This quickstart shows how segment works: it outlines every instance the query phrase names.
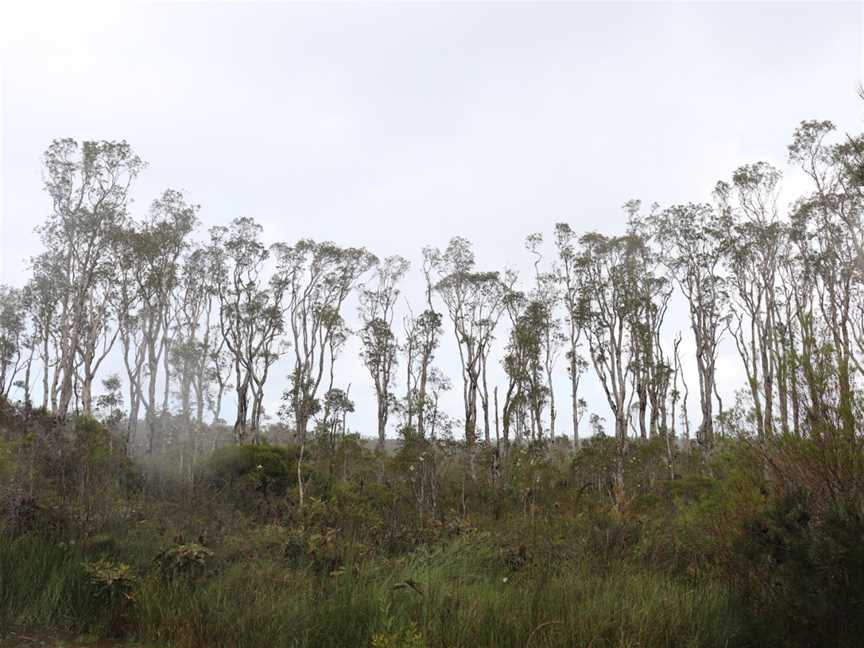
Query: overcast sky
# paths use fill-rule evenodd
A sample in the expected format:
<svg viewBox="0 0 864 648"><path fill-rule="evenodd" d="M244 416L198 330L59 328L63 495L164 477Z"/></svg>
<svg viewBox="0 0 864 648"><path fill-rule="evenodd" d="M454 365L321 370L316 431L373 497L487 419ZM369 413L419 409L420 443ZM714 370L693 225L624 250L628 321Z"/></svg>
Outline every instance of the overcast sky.
<svg viewBox="0 0 864 648"><path fill-rule="evenodd" d="M529 267L522 239L534 230L550 235L555 222L567 221L576 229L619 233L625 223L620 206L631 197L662 204L707 200L714 183L742 164L764 159L782 167L792 132L801 119L831 119L844 130L861 130L862 109L855 90L862 78L864 21L861 4L382 4L318 5L190 3L86 5L69 2L59 5L3 5L0 19L0 283L22 285L27 275L26 259L40 249L33 229L51 209L41 187L40 156L53 138L126 139L150 166L134 187L133 214L142 215L153 198L167 187L181 189L201 206L202 229L248 215L263 223L267 242L313 238L366 246L380 256L400 253L417 263L422 245L444 246L454 234L472 239L483 268ZM352 427L372 430L374 418L366 376L354 353L347 354L342 373L360 407ZM738 380L731 348L721 358L721 384L728 393ZM589 388L591 411L607 411L599 390ZM284 382L279 375L269 390L272 413ZM459 414L458 388L450 401L452 414ZM566 400L566 377L562 370L560 400ZM443 362L457 381L451 358Z"/></svg>

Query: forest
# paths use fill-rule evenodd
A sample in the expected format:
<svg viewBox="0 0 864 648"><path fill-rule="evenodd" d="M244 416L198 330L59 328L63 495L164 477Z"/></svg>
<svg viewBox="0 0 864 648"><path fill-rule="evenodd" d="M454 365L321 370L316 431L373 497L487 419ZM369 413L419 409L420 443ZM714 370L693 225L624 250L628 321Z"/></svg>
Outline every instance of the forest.
<svg viewBox="0 0 864 648"><path fill-rule="evenodd" d="M416 260L313 239L265 244L265 229L250 216L209 228L199 206L181 191L167 190L142 211L128 196L147 165L126 141L53 140L41 158L48 216L37 226L43 250L31 258L25 286L0 286L0 646L33 632L148 646L391 646L858 646L864 623L864 134L843 132L828 121L803 121L790 137L787 166L806 180L806 191L787 199L782 170L762 161L736 168L701 202L624 205L622 234L580 231L566 222L524 240L532 271L485 267L465 237L420 250ZM374 416L361 420L340 364L357 348ZM734 350L741 383L733 395L718 388L718 353L723 344ZM587 402L589 380L603 400ZM678 303L682 327L666 315Z"/></svg>

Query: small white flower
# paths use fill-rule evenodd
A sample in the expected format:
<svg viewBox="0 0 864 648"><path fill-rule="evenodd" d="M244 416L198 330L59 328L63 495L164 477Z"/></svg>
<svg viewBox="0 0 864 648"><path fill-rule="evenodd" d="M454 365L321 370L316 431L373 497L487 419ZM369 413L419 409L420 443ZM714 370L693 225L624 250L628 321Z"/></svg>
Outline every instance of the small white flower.
<svg viewBox="0 0 864 648"><path fill-rule="evenodd" d="M263 470L263 465L259 464L258 464L256 468L258 470Z"/></svg>

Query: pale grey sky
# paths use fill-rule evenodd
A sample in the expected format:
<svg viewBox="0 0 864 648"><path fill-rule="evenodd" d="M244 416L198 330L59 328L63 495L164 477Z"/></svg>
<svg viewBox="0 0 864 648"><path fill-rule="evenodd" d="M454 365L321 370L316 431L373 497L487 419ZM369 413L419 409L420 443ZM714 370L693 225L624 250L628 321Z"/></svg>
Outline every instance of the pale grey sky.
<svg viewBox="0 0 864 648"><path fill-rule="evenodd" d="M830 119L846 130L861 129L861 104L854 94L862 78L864 23L861 4L641 4L423 4L135 3L3 4L0 18L0 283L19 285L26 279L26 259L39 249L34 229L51 207L41 188L40 155L53 138L127 139L150 166L135 186L133 212L140 215L163 188L179 188L201 206L202 229L247 215L262 222L268 242L308 237L367 247L380 256L400 253L417 263L422 245L444 246L453 234L474 240L481 267L529 267L522 239L533 230L550 235L555 222L567 221L578 230L620 231L624 224L620 206L631 197L667 204L708 199L713 184L741 164L763 159L783 167L792 131L801 119ZM352 425L371 433L374 417L364 371L351 351L341 369L360 405ZM724 390L731 391L738 381L733 350L726 349L720 363ZM587 393L591 410L605 414L607 407L595 385ZM281 369L268 392L272 412L284 382ZM450 397L451 413L459 415L459 389ZM675 314L668 335L687 323ZM417 273L408 283L409 296L416 297ZM560 400L565 400L566 380L562 367ZM442 363L458 379L451 357Z"/></svg>

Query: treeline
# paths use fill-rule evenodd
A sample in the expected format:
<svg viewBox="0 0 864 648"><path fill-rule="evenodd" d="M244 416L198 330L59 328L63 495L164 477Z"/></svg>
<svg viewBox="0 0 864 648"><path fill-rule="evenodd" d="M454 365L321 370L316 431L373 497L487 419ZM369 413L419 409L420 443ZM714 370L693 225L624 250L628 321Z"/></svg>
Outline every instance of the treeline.
<svg viewBox="0 0 864 648"><path fill-rule="evenodd" d="M788 155L810 180L809 190L786 209L780 205L780 172L763 162L742 167L717 186L711 203L646 208L629 202L624 235L580 234L564 223L525 242L536 263L526 278L478 267L470 242L455 237L446 248L422 250L422 292L406 295L408 260L310 240L264 246L261 227L247 218L196 236L199 209L178 192L166 191L140 221L129 214L128 189L145 166L125 143L56 141L45 154L45 183L55 209L40 231L46 249L32 260L32 277L22 289L2 288L0 329L0 642L9 627L60 629L181 646L858 646L864 625L864 450L861 363L864 358L864 230L862 226L864 135L838 136L828 122L805 122L796 130ZM345 425L355 403L339 377L355 335L375 394L378 443L367 443ZM746 382L731 404L717 387L720 343L737 348ZM582 396L592 373L603 390L615 425L609 436ZM277 424L268 422L264 401L286 359L290 370ZM440 399L452 382L462 389L464 440ZM675 334L668 313L681 304L690 328ZM458 376L443 372L447 344L460 359ZM685 335L695 343L695 372L684 363ZM695 399L701 415L693 430L687 412ZM236 403L232 424L221 412ZM124 376L106 370L120 361ZM565 367L570 384L556 384ZM400 443L386 443L395 426Z"/></svg>
<svg viewBox="0 0 864 648"><path fill-rule="evenodd" d="M355 407L347 390L337 386L337 364L349 336L357 334L376 399L377 431L381 445L395 416L400 434L432 439L449 432L453 422L439 405L440 394L455 382L462 388L464 439L469 450L480 440L497 448L567 434L576 446L585 433L587 407L579 389L587 371L593 370L609 403L618 447L618 485L623 488L623 464L629 436L664 439L673 476L673 447L678 437L690 438L686 385L679 346L687 334L695 344L699 421L693 436L706 449L722 431L812 437L830 428L850 437L860 432L861 376L864 353L864 134L839 136L831 122L807 121L795 129L788 159L809 178L809 190L786 209L780 204L781 172L764 162L743 166L717 185L711 202L645 208L637 201L628 202L626 234L579 233L563 222L550 232L555 258L544 257L542 233L529 235L525 245L535 258L533 277L478 267L470 241L456 237L443 249L422 249L423 294L408 296L408 316L396 321L409 261L399 256L380 259L367 250L307 239L265 246L261 226L249 217L209 229L207 240L196 240L200 208L178 191L166 190L140 218L130 213L129 190L146 165L126 142L55 140L43 155L45 188L54 208L39 230L44 250L30 260L31 276L24 288L0 288L0 388L3 396L64 418L74 412L111 419L129 448L152 454L182 442L195 456L231 392L236 408L232 440L240 443L262 439L265 391L277 360L287 358L291 367L279 417L302 448L311 430L334 437L344 432L344 416ZM735 404L724 404L716 386L717 347L724 336L733 340L747 378ZM690 328L664 344L664 319L676 291L687 304ZM458 377L447 377L435 363L443 337L453 335L462 369ZM559 421L554 377L560 362L567 366L571 421ZM104 377L103 367L112 352L121 358L125 374ZM501 363L506 381L490 385L490 367ZM599 417L592 416L591 429L602 429Z"/></svg>

